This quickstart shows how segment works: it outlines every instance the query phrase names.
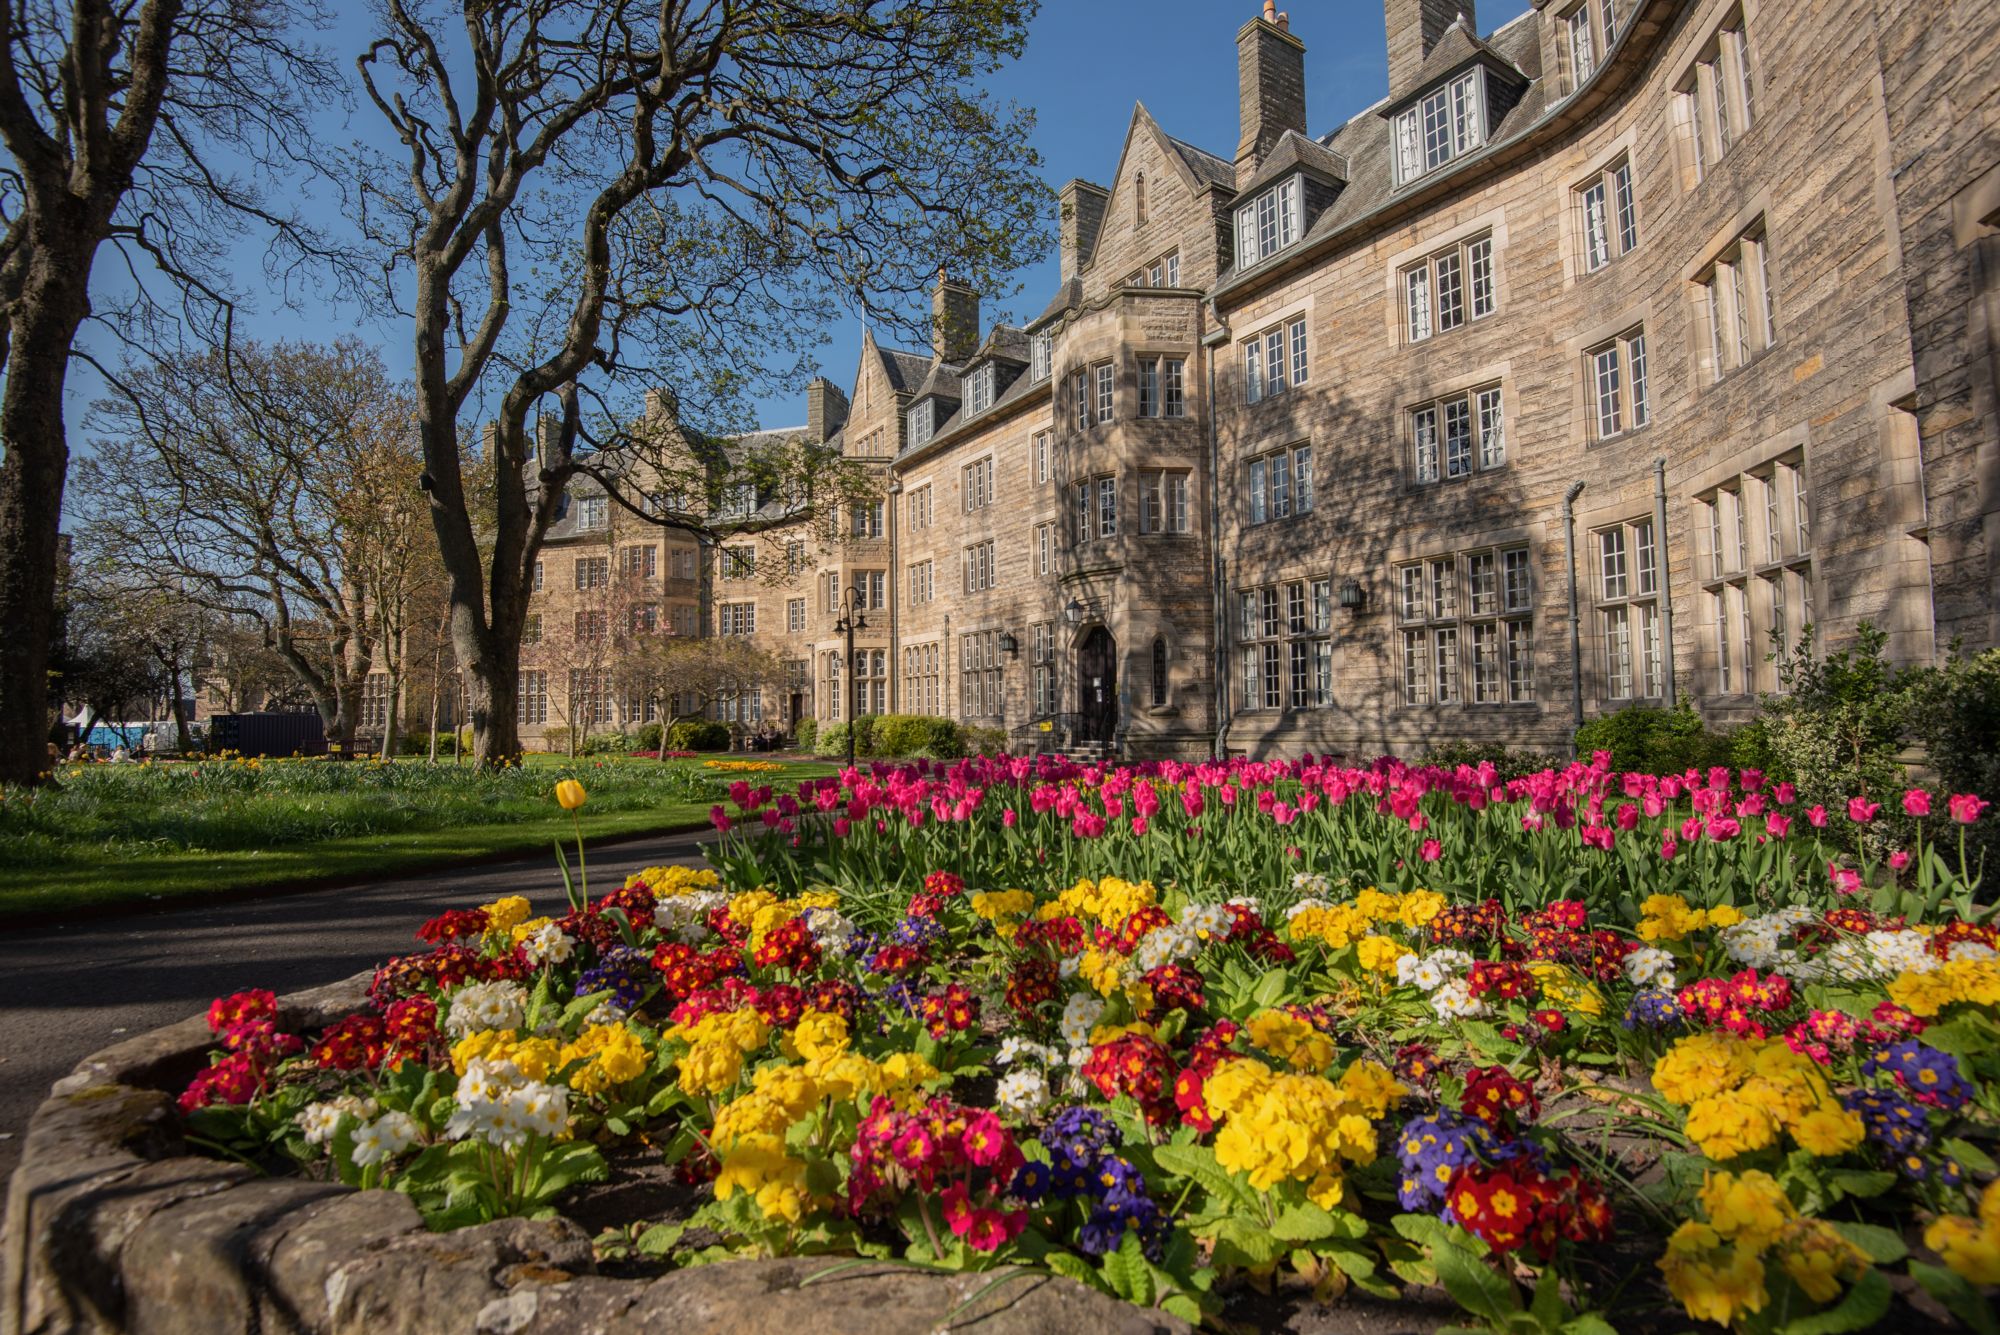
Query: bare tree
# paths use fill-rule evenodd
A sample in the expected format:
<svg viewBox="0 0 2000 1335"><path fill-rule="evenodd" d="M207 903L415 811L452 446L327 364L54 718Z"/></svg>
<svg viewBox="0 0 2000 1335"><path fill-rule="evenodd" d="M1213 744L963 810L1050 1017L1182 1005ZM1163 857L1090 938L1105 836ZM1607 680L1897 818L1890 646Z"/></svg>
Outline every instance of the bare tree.
<svg viewBox="0 0 2000 1335"><path fill-rule="evenodd" d="M94 423L109 433L79 466L85 531L103 561L123 561L128 583L153 578L218 610L251 615L320 709L330 738L352 747L363 689L379 649L398 678L412 601L434 560L431 528L423 516L412 404L372 351L346 340L333 346L240 344L232 354L211 353L127 369L123 393L98 404Z"/></svg>
<svg viewBox="0 0 2000 1335"><path fill-rule="evenodd" d="M770 699L783 681L784 663L777 654L740 635L702 638L671 636L632 636L620 645L612 672L621 692L651 702L663 723L662 751L676 699L694 706L683 717L705 716L718 701L747 699L760 692Z"/></svg>
<svg viewBox="0 0 2000 1335"><path fill-rule="evenodd" d="M520 643L534 559L572 477L592 471L633 514L704 532L741 466L712 450L697 450L681 508L631 495L629 411L609 397L632 384L664 385L676 439L698 445L739 426L746 392L795 371L825 319L844 302L886 325L909 326L908 304L942 266L989 293L1041 247L1047 192L1034 178L1024 113L996 108L971 88L1001 60L1019 53L1034 4L1007 0L504 0L381 0L376 39L358 61L368 97L402 143L402 160L361 163L362 221L393 286L408 281L420 425L434 522L449 583L453 641L468 680L479 761L490 764L514 755ZM460 468L461 416L491 403L492 510L477 516ZM851 472L823 452L772 490L811 510ZM530 416L548 411L554 430L531 433Z"/></svg>
<svg viewBox="0 0 2000 1335"><path fill-rule="evenodd" d="M239 161L264 180L311 155L307 109L341 95L327 67L293 41L294 26L319 17L313 0L10 0L0 10L0 227L0 365L6 374L0 413L0 627L0 782L34 782L43 768L49 650L54 627L59 525L68 457L63 397L80 326L94 313L113 337L128 338L163 315L195 315L216 333L232 303L225 243L246 223L273 228L277 267L324 250L312 233L231 169ZM119 285L110 292L92 281L95 261L107 245L117 257ZM161 278L178 311L155 302Z"/></svg>

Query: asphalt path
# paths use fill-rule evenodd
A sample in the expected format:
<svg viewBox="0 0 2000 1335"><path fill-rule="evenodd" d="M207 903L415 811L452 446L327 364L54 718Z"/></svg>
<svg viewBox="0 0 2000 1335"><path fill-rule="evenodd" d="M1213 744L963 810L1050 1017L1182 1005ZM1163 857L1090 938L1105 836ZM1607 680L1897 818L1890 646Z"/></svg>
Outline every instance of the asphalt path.
<svg viewBox="0 0 2000 1335"><path fill-rule="evenodd" d="M526 894L541 912L566 911L562 884L550 853L512 861L317 890L20 929L0 923L0 1185L14 1171L28 1119L51 1085L91 1052L203 1011L214 996L249 987L267 987L281 994L338 980L423 946L413 936L419 924L446 908L474 906L506 894ZM600 895L646 866L699 862L701 835L681 834L610 843L589 851L590 888Z"/></svg>

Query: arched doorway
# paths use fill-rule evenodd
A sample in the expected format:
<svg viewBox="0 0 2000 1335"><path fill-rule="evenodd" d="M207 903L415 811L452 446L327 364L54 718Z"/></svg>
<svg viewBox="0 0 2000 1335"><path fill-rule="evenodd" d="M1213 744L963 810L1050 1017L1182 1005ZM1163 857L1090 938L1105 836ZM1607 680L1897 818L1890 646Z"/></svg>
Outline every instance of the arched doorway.
<svg viewBox="0 0 2000 1335"><path fill-rule="evenodd" d="M1102 625L1094 627L1084 635L1077 649L1077 676L1079 688L1078 724L1076 734L1077 741L1108 743L1113 740L1118 718L1115 640Z"/></svg>

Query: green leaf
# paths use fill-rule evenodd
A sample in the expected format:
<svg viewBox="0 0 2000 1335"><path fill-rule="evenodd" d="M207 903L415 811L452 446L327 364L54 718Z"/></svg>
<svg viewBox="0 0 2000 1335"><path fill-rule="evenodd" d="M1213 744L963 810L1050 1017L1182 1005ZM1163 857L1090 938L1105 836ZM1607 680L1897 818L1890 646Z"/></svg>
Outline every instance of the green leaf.
<svg viewBox="0 0 2000 1335"><path fill-rule="evenodd" d="M1062 1251L1051 1251L1044 1259L1044 1264L1054 1273L1080 1282L1100 1292L1110 1292L1110 1286L1096 1268L1074 1253Z"/></svg>
<svg viewBox="0 0 2000 1335"><path fill-rule="evenodd" d="M1991 1157L1970 1142L1960 1138L1948 1138L1942 1141L1942 1148L1946 1157L1957 1161L1962 1168L1983 1176L2000 1173L2000 1168Z"/></svg>
<svg viewBox="0 0 2000 1335"><path fill-rule="evenodd" d="M651 1256L664 1256L671 1252L687 1228L687 1223L655 1224L642 1232L634 1242L634 1246L641 1254Z"/></svg>
<svg viewBox="0 0 2000 1335"><path fill-rule="evenodd" d="M1862 1223L1831 1221L1831 1226L1847 1240L1857 1247L1871 1261L1877 1264L1891 1264L1903 1260L1909 1253L1901 1234L1884 1227Z"/></svg>
<svg viewBox="0 0 2000 1335"><path fill-rule="evenodd" d="M1561 1296L1561 1284L1559 1276L1553 1270L1545 1271L1536 1284L1529 1312L1540 1329L1547 1331L1558 1330L1563 1323L1566 1307Z"/></svg>
<svg viewBox="0 0 2000 1335"><path fill-rule="evenodd" d="M1194 1180L1220 1201L1250 1206L1253 1202L1246 1188L1238 1184L1233 1175L1221 1167L1212 1149L1198 1145L1184 1146L1163 1145L1155 1148L1153 1154L1156 1164L1168 1173Z"/></svg>
<svg viewBox="0 0 2000 1335"><path fill-rule="evenodd" d="M1894 1186L1897 1180L1897 1174L1885 1171L1834 1170L1826 1174L1826 1180L1849 1196L1865 1199L1880 1195Z"/></svg>
<svg viewBox="0 0 2000 1335"><path fill-rule="evenodd" d="M1200 1306L1193 1298L1184 1293L1176 1293L1165 1298L1159 1305L1164 1311L1185 1321L1191 1326L1197 1327L1201 1325L1204 1315Z"/></svg>
<svg viewBox="0 0 2000 1335"><path fill-rule="evenodd" d="M1259 979L1251 995L1251 999L1258 1007L1269 1008L1278 1004L1285 996L1291 984L1290 974L1288 970L1279 969L1265 974Z"/></svg>
<svg viewBox="0 0 2000 1335"><path fill-rule="evenodd" d="M1432 1255L1440 1280L1452 1298L1468 1311L1497 1323L1503 1323L1520 1310L1519 1294L1510 1280L1499 1274L1467 1250L1448 1244L1434 1248Z"/></svg>
<svg viewBox="0 0 2000 1335"><path fill-rule="evenodd" d="M1270 1230L1274 1237L1290 1243L1303 1243L1317 1241L1333 1236L1336 1231L1336 1221L1331 1213L1314 1203L1307 1201L1284 1208Z"/></svg>
<svg viewBox="0 0 2000 1335"><path fill-rule="evenodd" d="M1561 1327L1562 1335L1618 1335L1618 1330L1596 1313L1582 1313L1572 1318Z"/></svg>
<svg viewBox="0 0 2000 1335"><path fill-rule="evenodd" d="M614 989L604 989L575 999L566 1005L561 1013L559 1025L567 1033L572 1026L579 1023L603 1002L615 994Z"/></svg>
<svg viewBox="0 0 2000 1335"><path fill-rule="evenodd" d="M1266 1265L1277 1259L1285 1249L1284 1244L1265 1229L1236 1216L1228 1216L1220 1221L1215 1232L1215 1259L1218 1264L1252 1267Z"/></svg>
<svg viewBox="0 0 2000 1335"><path fill-rule="evenodd" d="M1120 1248L1103 1256L1103 1267L1106 1278L1120 1297L1138 1306L1151 1306L1153 1290L1151 1270L1142 1253L1136 1231L1128 1229L1122 1238Z"/></svg>
<svg viewBox="0 0 2000 1335"><path fill-rule="evenodd" d="M2000 1319L1996 1319L1993 1307L1969 1281L1949 1270L1913 1260L1908 1267L1910 1274L1926 1292L1978 1335L2000 1335Z"/></svg>
<svg viewBox="0 0 2000 1335"><path fill-rule="evenodd" d="M1863 1273L1838 1304L1821 1312L1796 1319L1780 1329L1783 1335L1837 1335L1871 1328L1886 1314L1893 1296L1887 1278L1878 1270L1870 1268Z"/></svg>

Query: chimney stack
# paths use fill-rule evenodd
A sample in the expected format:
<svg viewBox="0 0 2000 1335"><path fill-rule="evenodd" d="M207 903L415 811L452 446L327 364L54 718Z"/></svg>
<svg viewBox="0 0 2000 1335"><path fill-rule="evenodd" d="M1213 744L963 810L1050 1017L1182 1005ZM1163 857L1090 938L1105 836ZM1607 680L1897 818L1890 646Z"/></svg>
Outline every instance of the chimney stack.
<svg viewBox="0 0 2000 1335"><path fill-rule="evenodd" d="M1452 25L1462 16L1469 32L1478 33L1475 0L1384 0L1390 94L1393 99L1411 91L1422 65Z"/></svg>
<svg viewBox="0 0 2000 1335"><path fill-rule="evenodd" d="M1237 187L1246 186L1286 130L1307 133L1303 42L1289 32L1289 17L1276 11L1275 0L1266 0L1263 15L1250 21L1238 32L1240 135L1235 162Z"/></svg>
<svg viewBox="0 0 2000 1335"><path fill-rule="evenodd" d="M1060 279L1067 284L1093 256L1109 198L1109 189L1078 179L1072 179L1060 191Z"/></svg>
<svg viewBox="0 0 2000 1335"><path fill-rule="evenodd" d="M933 296L933 359L944 363L963 364L977 351L980 337L980 298L970 287L951 281L940 268Z"/></svg>
<svg viewBox="0 0 2000 1335"><path fill-rule="evenodd" d="M807 392L808 416L808 434L816 443L825 443L845 425L848 416L849 402L845 395L824 377L815 377L809 384Z"/></svg>

